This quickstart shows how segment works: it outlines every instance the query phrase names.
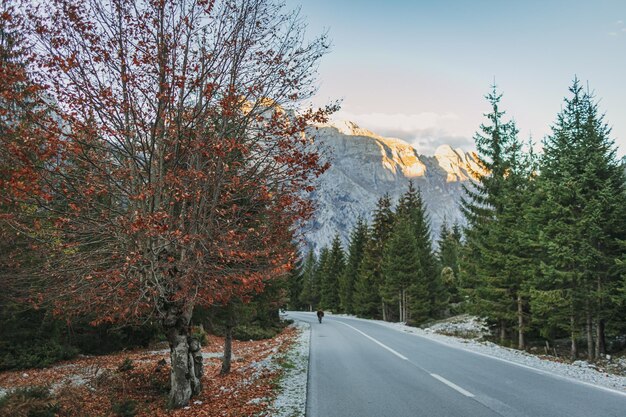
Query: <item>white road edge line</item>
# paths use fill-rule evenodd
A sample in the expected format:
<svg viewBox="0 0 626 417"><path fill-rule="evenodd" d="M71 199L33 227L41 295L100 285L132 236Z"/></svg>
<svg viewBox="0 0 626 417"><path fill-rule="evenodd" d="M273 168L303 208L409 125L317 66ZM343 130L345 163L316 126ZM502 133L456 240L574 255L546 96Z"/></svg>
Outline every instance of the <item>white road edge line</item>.
<svg viewBox="0 0 626 417"><path fill-rule="evenodd" d="M443 383L467 397L474 397L474 394L464 389L444 378L437 374L431 373L430 375L436 379Z"/></svg>
<svg viewBox="0 0 626 417"><path fill-rule="evenodd" d="M364 336L385 349L389 351L401 359L409 361L408 360L408 358L389 347L372 337L352 326L343 322L337 320L337 321L334 322L340 323L346 326L351 328Z"/></svg>

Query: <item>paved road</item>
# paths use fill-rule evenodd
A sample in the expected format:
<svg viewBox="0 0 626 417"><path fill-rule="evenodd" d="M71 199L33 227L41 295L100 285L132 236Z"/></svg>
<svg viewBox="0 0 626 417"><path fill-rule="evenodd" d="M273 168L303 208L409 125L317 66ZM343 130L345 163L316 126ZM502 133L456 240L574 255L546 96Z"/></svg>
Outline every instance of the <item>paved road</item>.
<svg viewBox="0 0 626 417"><path fill-rule="evenodd" d="M316 313L288 312L289 317L311 323L310 367L307 400L307 417L401 417L405 416L446 417L559 417L626 417L626 396L565 379L548 375L512 364L443 345L425 338L391 329L374 322L327 315L322 324L317 323Z"/></svg>

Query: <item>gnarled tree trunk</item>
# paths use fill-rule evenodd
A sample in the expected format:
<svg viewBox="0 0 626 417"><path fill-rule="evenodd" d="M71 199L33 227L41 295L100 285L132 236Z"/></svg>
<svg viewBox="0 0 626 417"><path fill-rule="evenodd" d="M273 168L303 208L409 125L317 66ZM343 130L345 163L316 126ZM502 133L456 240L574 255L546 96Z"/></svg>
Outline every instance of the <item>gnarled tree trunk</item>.
<svg viewBox="0 0 626 417"><path fill-rule="evenodd" d="M163 325L170 348L171 364L169 404L173 408L180 408L188 405L192 395L198 395L201 390L201 379L203 372L201 349L200 344L190 333L190 324L192 307L181 309L174 306L168 306Z"/></svg>

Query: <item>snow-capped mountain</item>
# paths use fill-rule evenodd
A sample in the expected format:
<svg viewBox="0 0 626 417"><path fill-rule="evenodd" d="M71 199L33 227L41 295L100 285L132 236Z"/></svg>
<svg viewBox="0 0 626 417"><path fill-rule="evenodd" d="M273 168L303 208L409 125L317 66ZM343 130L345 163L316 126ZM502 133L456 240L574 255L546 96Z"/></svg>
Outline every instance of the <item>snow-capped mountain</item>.
<svg viewBox="0 0 626 417"><path fill-rule="evenodd" d="M471 180L471 172L481 172L475 156L444 144L438 148L434 156L421 155L410 145L402 140L382 137L351 122L343 122L330 125L320 125L315 133L316 139L332 164L330 169L319 178L317 189L311 195L317 206L316 214L303 231L307 246L318 252L324 246L330 245L335 233L339 233L346 248L350 232L360 215L369 220L379 198L388 192L395 204L401 194L405 192L411 179L420 189L430 217L432 235L436 236L445 218L449 224L456 221L463 222L459 204L463 191L462 184Z"/></svg>

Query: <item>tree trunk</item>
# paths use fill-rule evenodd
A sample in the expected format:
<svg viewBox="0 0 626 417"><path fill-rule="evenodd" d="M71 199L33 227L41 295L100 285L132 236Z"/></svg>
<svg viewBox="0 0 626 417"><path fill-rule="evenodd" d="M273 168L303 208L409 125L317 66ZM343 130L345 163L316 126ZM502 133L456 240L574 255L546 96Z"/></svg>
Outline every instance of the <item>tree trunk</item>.
<svg viewBox="0 0 626 417"><path fill-rule="evenodd" d="M382 303L382 309L383 321L387 321L387 318L386 305L384 301Z"/></svg>
<svg viewBox="0 0 626 417"><path fill-rule="evenodd" d="M573 314L570 316L571 346L571 350L570 354L571 360L576 360L578 356L578 352L576 340L575 318Z"/></svg>
<svg viewBox="0 0 626 417"><path fill-rule="evenodd" d="M598 304L596 316L596 358L598 358L602 355L606 355L605 328L605 323L603 319L601 319L601 315L603 303L603 290L602 281L599 275L597 278L597 284Z"/></svg>
<svg viewBox="0 0 626 417"><path fill-rule="evenodd" d="M405 323L408 321L408 299L407 290L403 288L402 292L403 304L403 316L401 321Z"/></svg>
<svg viewBox="0 0 626 417"><path fill-rule="evenodd" d="M504 320L500 320L500 336L499 334L500 344L503 345L506 339L506 325Z"/></svg>
<svg viewBox="0 0 626 417"><path fill-rule="evenodd" d="M587 350L587 357L589 361L593 361L595 358L594 340L593 335L593 330L592 315L590 309L589 303L587 300L586 307L586 328Z"/></svg>
<svg viewBox="0 0 626 417"><path fill-rule="evenodd" d="M203 359L202 355L200 342L194 337L189 337L189 352L190 374L190 383L192 391L192 395L199 395L202 389L202 385L201 381L203 374Z"/></svg>
<svg viewBox="0 0 626 417"><path fill-rule="evenodd" d="M232 349L232 333L235 326L235 306L230 302L226 307L226 330L224 346L224 351L222 363L221 374L224 375L229 373L231 369Z"/></svg>
<svg viewBox="0 0 626 417"><path fill-rule="evenodd" d="M596 322L596 358L598 358L602 355L606 355L605 329L605 325L604 320L598 318Z"/></svg>
<svg viewBox="0 0 626 417"><path fill-rule="evenodd" d="M181 309L175 306L169 306L164 319L163 324L170 349L171 364L169 406L173 408L180 408L188 405L192 395L198 395L201 391L201 379L203 372L202 357L200 343L189 335L192 307Z"/></svg>
<svg viewBox="0 0 626 417"><path fill-rule="evenodd" d="M186 332L181 332L177 331L173 336L168 337L171 355L171 374L170 378L171 386L169 401L172 408L180 408L188 405L192 392L189 369L189 351L188 338Z"/></svg>
<svg viewBox="0 0 626 417"><path fill-rule="evenodd" d="M233 327L229 322L226 327L226 332L224 346L224 351L221 372L219 373L223 375L229 373L231 369L232 349L232 335Z"/></svg>
<svg viewBox="0 0 626 417"><path fill-rule="evenodd" d="M520 294L518 292L517 299L517 305L518 327L518 348L521 350L525 349L525 333L524 335L525 329L523 311L523 300Z"/></svg>

